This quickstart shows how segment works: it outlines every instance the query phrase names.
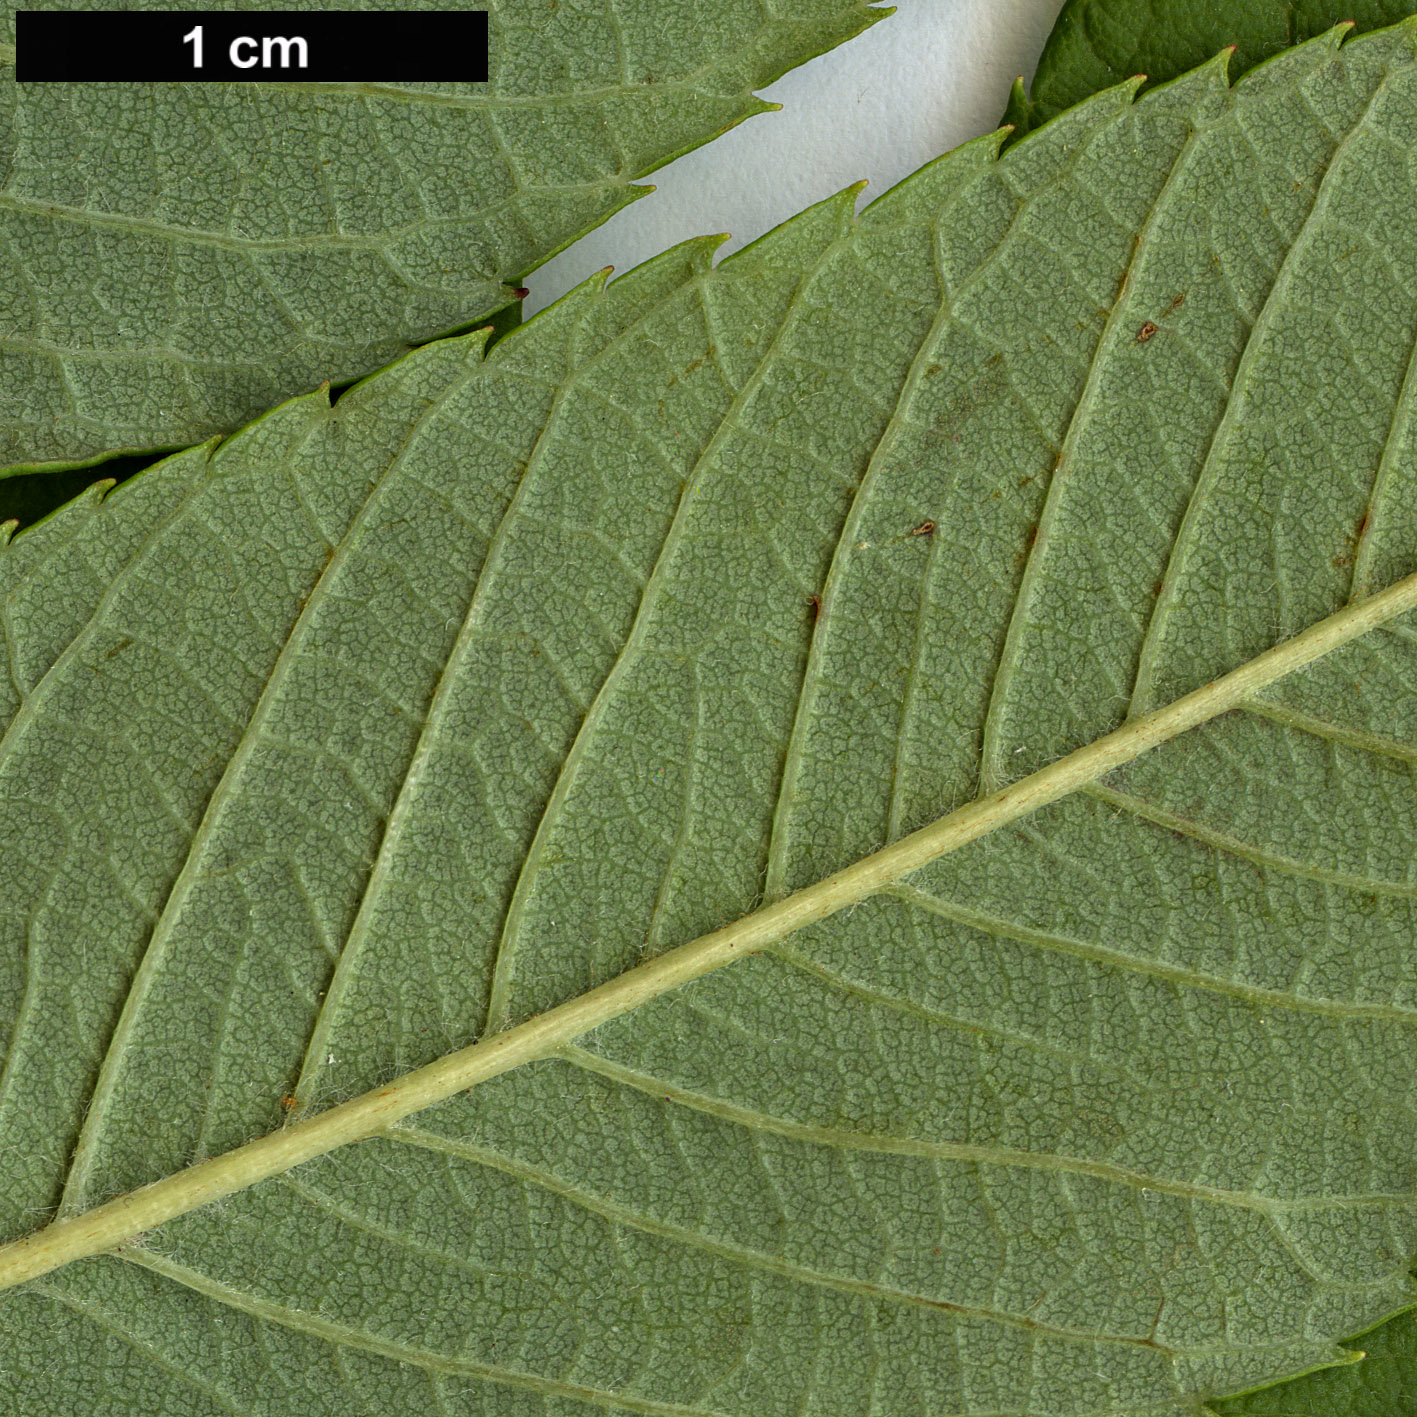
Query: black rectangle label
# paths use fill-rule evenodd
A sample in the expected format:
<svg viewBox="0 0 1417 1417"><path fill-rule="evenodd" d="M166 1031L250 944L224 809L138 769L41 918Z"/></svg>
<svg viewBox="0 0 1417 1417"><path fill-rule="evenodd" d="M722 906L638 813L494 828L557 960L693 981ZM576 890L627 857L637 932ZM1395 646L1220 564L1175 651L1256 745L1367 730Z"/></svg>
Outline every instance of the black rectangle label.
<svg viewBox="0 0 1417 1417"><path fill-rule="evenodd" d="M486 11L198 11L139 12L108 10L18 11L16 15L16 77L19 82L223 81L470 82L488 79L488 16Z"/></svg>

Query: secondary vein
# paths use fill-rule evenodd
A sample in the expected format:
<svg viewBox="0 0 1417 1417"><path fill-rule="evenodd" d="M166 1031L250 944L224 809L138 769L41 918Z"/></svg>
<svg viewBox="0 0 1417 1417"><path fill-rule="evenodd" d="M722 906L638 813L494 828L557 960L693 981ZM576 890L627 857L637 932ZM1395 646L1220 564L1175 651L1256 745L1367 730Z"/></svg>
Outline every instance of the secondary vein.
<svg viewBox="0 0 1417 1417"><path fill-rule="evenodd" d="M25 1282L79 1259L104 1252L168 1220L272 1177L317 1156L383 1131L403 1118L532 1060L544 1058L601 1024L885 889L932 861L1059 800L1179 734L1236 708L1260 691L1417 606L1417 573L1369 599L1349 605L1232 671L996 792L988 794L825 879L653 959L567 1002L323 1112L0 1247L0 1289Z"/></svg>

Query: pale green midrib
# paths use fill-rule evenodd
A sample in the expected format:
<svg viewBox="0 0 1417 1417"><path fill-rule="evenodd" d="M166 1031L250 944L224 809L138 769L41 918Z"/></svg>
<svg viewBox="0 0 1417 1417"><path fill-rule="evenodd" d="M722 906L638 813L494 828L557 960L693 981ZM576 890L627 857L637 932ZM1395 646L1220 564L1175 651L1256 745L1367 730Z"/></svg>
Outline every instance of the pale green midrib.
<svg viewBox="0 0 1417 1417"><path fill-rule="evenodd" d="M1177 600L1198 523L1220 473L1222 456L1243 407L1248 404L1254 364L1263 355L1266 337L1294 273L1301 252L1313 238L1316 218L1332 195L1332 178L1341 167L1350 143L1366 128L1374 108L1393 75L1391 70L1377 82L1360 118L1337 141L1294 239L1289 244L1260 309L1249 328L1221 416L1214 429L1172 545L1158 594L1142 637L1128 716L1134 717L1147 711L1154 688L1166 622ZM1331 51L1337 48L1343 36L1332 31L1314 44L1326 43Z"/></svg>
<svg viewBox="0 0 1417 1417"><path fill-rule="evenodd" d="M328 1052L327 1041L368 934L369 923L392 867L392 858L427 762L437 747L437 735L463 659L481 622L478 616L531 483L545 455L558 414L573 391L581 389L596 369L665 308L704 278L697 261L706 262L723 237L699 237L684 283L651 304L611 339L576 366L574 373L559 383L513 493L495 529L469 599L455 642L438 678L419 737L387 823L379 851L331 979L307 1049L294 1095L302 1103L315 1085ZM581 289L585 300L604 298L606 274L602 273ZM494 348L485 367L495 374L503 356ZM508 459L518 460L515 450L498 448ZM568 684L562 684L570 702L577 701ZM575 335L566 333L568 359Z"/></svg>
<svg viewBox="0 0 1417 1417"><path fill-rule="evenodd" d="M982 1306L937 1299L882 1284L830 1273L708 1236L688 1228L652 1219L618 1203L591 1195L547 1172L496 1152L400 1124L386 1131L384 1139L462 1158L539 1187L613 1223L670 1240L703 1253L796 1282L864 1298L996 1322L1062 1340L1101 1345L1155 1348L1169 1354L1184 1356L1211 1351L1206 1349L1174 1348L1123 1336L1073 1329Z"/></svg>
<svg viewBox="0 0 1417 1417"><path fill-rule="evenodd" d="M1042 565L1057 511L1073 479L1069 475L1076 458L1078 444L1088 429L1102 380L1110 374L1115 345L1123 338L1123 320L1135 319L1130 297L1134 273L1151 253L1151 238L1162 215L1170 216L1167 199L1202 135L1208 136L1219 124L1193 125L1179 147L1137 234L1114 299L1092 354L1082 390L1070 415L1018 585L985 710L980 751L979 781L983 792L995 789L1006 781L1003 722L1014 675L1020 664L1021 644L1030 627L1027 616L1042 570ZM1224 54L1209 64L1223 88ZM1227 89L1227 117L1234 114L1234 103ZM1143 80L1133 79L1134 91Z"/></svg>
<svg viewBox="0 0 1417 1417"><path fill-rule="evenodd" d="M879 893L883 896L897 897L911 906L985 933L1123 970L1128 973L1146 975L1200 991L1232 997L1263 1007L1314 1013L1329 1017L1369 1019L1417 1025L1417 1008L1405 1009L1397 1005L1359 1003L1307 997L1259 986L1248 985L1161 961L1039 930L981 912L904 885L897 885Z"/></svg>
<svg viewBox="0 0 1417 1417"><path fill-rule="evenodd" d="M1261 717L1339 746L1389 758L1406 763L1417 763L1417 747L1383 736L1351 729L1293 708L1279 701L1257 698L1242 705L1242 711L1253 716Z"/></svg>
<svg viewBox="0 0 1417 1417"><path fill-rule="evenodd" d="M57 1214L62 1219L81 1205L89 1171L103 1140L106 1113L123 1067L127 1045L165 956L165 951L191 892L200 878L206 847L219 827L224 810L262 742L264 728L304 647L308 633L338 574L360 542L360 534L380 502L380 491L397 475L420 430L440 411L446 399L476 374L476 364L452 382L417 415L396 455L392 456L334 546L298 612L232 754L205 805L201 821L188 843L181 866L150 934L105 1052L64 1183ZM294 448L287 455L287 476L296 493L312 535L323 542L325 537L299 486L298 475L289 472L289 461L298 455L318 424L313 422L303 429ZM209 1108L205 1113L196 1153L201 1156L210 1118ZM208 1082L209 1096L219 1071L219 1061L213 1063Z"/></svg>
<svg viewBox="0 0 1417 1417"><path fill-rule="evenodd" d="M1417 403L1417 328L1414 328L1407 365L1397 397L1397 403L1380 455L1358 537L1350 581L1350 602L1367 593L1375 542L1375 528L1383 510L1384 502L1396 463L1398 445L1405 440L1412 421L1413 410Z"/></svg>
<svg viewBox="0 0 1417 1417"><path fill-rule="evenodd" d="M487 1364L472 1363L385 1340L310 1314L297 1312L229 1286L149 1250L136 1246L123 1250L122 1258L238 1312L340 1347L347 1347L401 1363L413 1364L434 1373L481 1378L515 1388L649 1417L723 1417L714 1410L648 1400L556 1381ZM96 1305L87 1304L67 1294L60 1286L44 1285L39 1291L132 1342L137 1342ZM104 1313L101 1319L95 1317L95 1310Z"/></svg>
<svg viewBox="0 0 1417 1417"><path fill-rule="evenodd" d="M133 1236L344 1145L376 1134L412 1114L511 1069L549 1056L590 1030L864 899L938 858L1071 794L1152 748L1235 707L1251 696L1356 638L1417 607L1416 573L1367 600L1342 609L1227 674L984 798L977 799L828 878L639 965L571 1000L329 1109L98 1206L0 1246L0 1289L126 1243Z"/></svg>
<svg viewBox="0 0 1417 1417"><path fill-rule="evenodd" d="M782 897L787 876L790 824L796 786L822 676L822 656L839 583L859 536L860 525L882 464L900 438L910 404L921 382L926 352L943 329L952 321L957 301L997 263L1002 244L1034 199L1019 203L1002 236L958 290L949 291L939 259L938 243L933 243L940 291L939 307L912 358L895 405L869 459L836 542L823 584L791 727L770 831L763 897L769 902ZM991 144L995 161L1004 136L1002 132L975 141ZM971 187L989 170L988 165L964 186ZM959 162L964 150L960 149L947 160ZM890 821L895 821L893 795Z"/></svg>
<svg viewBox="0 0 1417 1417"><path fill-rule="evenodd" d="M824 267L857 229L854 207L859 184L827 200L837 204L838 231L798 279L778 325L687 473L670 525L655 555L654 566L643 588L628 635L583 718L549 795L515 884L495 950L485 1031L491 1033L504 1027L509 1016L516 941L542 856L576 779L580 763L618 691L620 682L640 657L675 552L697 498L703 476L724 443L736 430L739 415L765 378L780 348L802 314L801 297ZM700 299L711 346L723 348L713 331L713 315L705 287L700 286Z"/></svg>
<svg viewBox="0 0 1417 1417"><path fill-rule="evenodd" d="M796 1122L707 1096L655 1075L641 1072L570 1043L557 1050L555 1056L583 1070L655 1099L672 1100L676 1105L724 1120L751 1132L761 1132L835 1150L873 1154L910 1156L950 1162L1052 1172L1067 1176L1084 1176L1134 1189L1256 1212L1272 1219L1277 1214L1328 1209L1344 1205L1379 1209L1413 1204L1417 1191L1284 1198L1162 1177L1111 1163L1057 1153L1027 1151L978 1143L930 1141L918 1138L883 1135Z"/></svg>
<svg viewBox="0 0 1417 1417"><path fill-rule="evenodd" d="M1404 884L1321 868L1256 846L1138 797L1094 783L1079 789L1084 793L1139 818L1190 837L1258 866L1321 883L1334 885L1362 893L1417 899L1417 884Z"/></svg>

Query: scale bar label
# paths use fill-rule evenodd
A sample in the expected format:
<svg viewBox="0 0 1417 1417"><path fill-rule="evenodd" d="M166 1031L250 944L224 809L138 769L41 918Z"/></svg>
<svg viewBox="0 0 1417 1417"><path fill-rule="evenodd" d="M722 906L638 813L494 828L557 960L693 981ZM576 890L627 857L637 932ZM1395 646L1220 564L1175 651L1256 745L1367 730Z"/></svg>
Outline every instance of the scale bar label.
<svg viewBox="0 0 1417 1417"><path fill-rule="evenodd" d="M109 9L16 12L16 79L20 82L473 82L488 80L488 15L486 11L200 11L135 12Z"/></svg>

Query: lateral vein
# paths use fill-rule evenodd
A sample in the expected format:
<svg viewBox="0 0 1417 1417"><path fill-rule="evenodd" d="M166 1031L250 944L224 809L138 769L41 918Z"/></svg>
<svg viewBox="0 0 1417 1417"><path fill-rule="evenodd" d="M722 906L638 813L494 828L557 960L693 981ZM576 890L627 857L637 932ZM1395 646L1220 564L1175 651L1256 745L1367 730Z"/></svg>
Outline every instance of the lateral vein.
<svg viewBox="0 0 1417 1417"><path fill-rule="evenodd" d="M600 1025L880 891L940 857L1067 796L1169 739L1238 707L1259 691L1417 606L1417 573L1368 599L1350 604L1229 673L994 792L989 793L823 880L646 962L567 1002L327 1110L0 1247L0 1289L24 1282L79 1259L104 1252L168 1220L272 1177L336 1148L376 1135L403 1118L522 1064L547 1056Z"/></svg>
<svg viewBox="0 0 1417 1417"><path fill-rule="evenodd" d="M1214 847L1262 868L1370 894L1395 896L1408 899L1417 898L1417 885L1391 881L1323 868L1260 847L1137 797L1097 784L1089 784L1086 789L1089 795L1128 814Z"/></svg>
<svg viewBox="0 0 1417 1417"><path fill-rule="evenodd" d="M1125 1336L1056 1325L998 1309L934 1299L923 1294L813 1268L759 1250L713 1238L688 1227L656 1220L613 1201L602 1199L570 1185L549 1172L488 1149L452 1140L418 1128L399 1126L389 1131L392 1140L468 1160L547 1190L615 1224L673 1240L711 1255L805 1284L809 1284L873 1300L941 1310L1043 1334L1053 1338L1102 1345L1159 1348L1163 1345ZM1168 1353L1184 1353L1190 1350L1163 1348Z"/></svg>
<svg viewBox="0 0 1417 1417"><path fill-rule="evenodd" d="M1413 1205L1417 1192L1375 1192L1313 1197L1280 1197L1163 1176L1111 1163L1053 1152L1029 1151L988 1144L894 1136L800 1123L697 1094L662 1078L638 1072L573 1045L560 1052L564 1062L624 1087L754 1131L763 1131L797 1141L841 1150L907 1156L979 1166L1053 1172L1061 1176L1082 1176L1137 1190L1257 1212L1267 1216L1345 1206L1382 1208ZM394 1134L419 1130L399 1127Z"/></svg>
<svg viewBox="0 0 1417 1417"><path fill-rule="evenodd" d="M709 1410L675 1403L664 1403L553 1380L488 1364L454 1358L377 1337L309 1313L302 1313L225 1284L146 1249L131 1249L123 1258L215 1301L259 1319L343 1347L353 1348L442 1374L471 1376L553 1397L564 1397L610 1409L654 1417L715 1417Z"/></svg>
<svg viewBox="0 0 1417 1417"><path fill-rule="evenodd" d="M998 936L1044 950L1068 955L1100 965L1161 979L1178 987L1227 996L1268 1009L1285 1009L1339 1018L1377 1019L1417 1025L1417 1010L1391 1004L1308 997L1292 992L1258 985L1251 985L1156 958L1133 954L1080 939L1040 930L1019 922L986 913L908 886L897 886L881 893L900 900L906 905L987 935Z"/></svg>

